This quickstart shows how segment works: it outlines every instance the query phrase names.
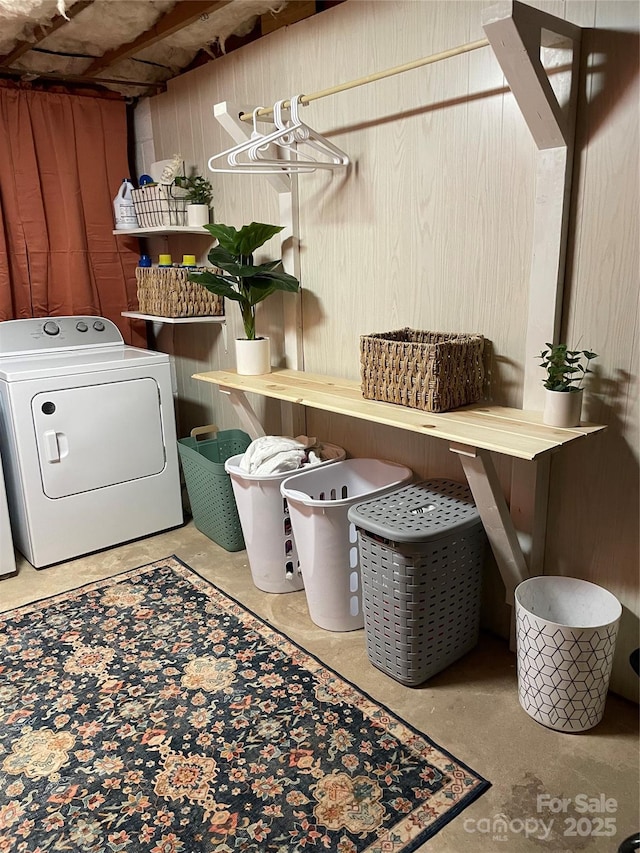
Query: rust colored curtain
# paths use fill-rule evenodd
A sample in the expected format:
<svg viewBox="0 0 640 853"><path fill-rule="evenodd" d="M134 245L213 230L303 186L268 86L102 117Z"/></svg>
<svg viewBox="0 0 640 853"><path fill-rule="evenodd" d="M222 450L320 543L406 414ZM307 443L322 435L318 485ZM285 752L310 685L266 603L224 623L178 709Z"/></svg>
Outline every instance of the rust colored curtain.
<svg viewBox="0 0 640 853"><path fill-rule="evenodd" d="M124 177L128 175L126 111L124 101L66 93L43 91L8 84L0 85L0 319L86 314L106 316L118 325L128 343L145 347L144 326L121 317L121 311L137 309L135 269L139 254L137 239L114 236L113 200Z"/></svg>

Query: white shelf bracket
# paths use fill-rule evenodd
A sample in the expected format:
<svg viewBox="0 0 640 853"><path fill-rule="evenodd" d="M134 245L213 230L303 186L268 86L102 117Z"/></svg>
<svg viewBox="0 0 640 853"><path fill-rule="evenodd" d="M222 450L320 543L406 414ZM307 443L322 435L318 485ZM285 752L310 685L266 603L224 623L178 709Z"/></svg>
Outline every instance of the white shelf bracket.
<svg viewBox="0 0 640 853"><path fill-rule="evenodd" d="M542 150L572 144L575 130L575 110L580 62L581 28L565 20L514 0L503 0L484 11L483 28L538 148ZM540 49L546 47L562 48L570 45L573 49L571 83L568 92L565 88L560 94L567 103L561 105L550 83L548 74L541 60Z"/></svg>
<svg viewBox="0 0 640 853"><path fill-rule="evenodd" d="M505 586L507 604L514 606L514 592L517 585L529 577L529 572L501 486L493 461L488 451L465 445L451 444L450 450L458 454L465 474Z"/></svg>
<svg viewBox="0 0 640 853"><path fill-rule="evenodd" d="M219 392L228 396L233 408L237 415L240 422L245 429L248 435L254 440L265 435L264 429L252 406L247 399L245 393L236 389L230 389L220 385Z"/></svg>

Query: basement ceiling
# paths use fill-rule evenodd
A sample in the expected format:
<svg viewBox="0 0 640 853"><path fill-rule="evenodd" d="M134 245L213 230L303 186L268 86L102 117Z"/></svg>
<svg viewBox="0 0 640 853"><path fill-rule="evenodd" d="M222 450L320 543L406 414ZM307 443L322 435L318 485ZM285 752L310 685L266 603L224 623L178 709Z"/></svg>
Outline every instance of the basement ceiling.
<svg viewBox="0 0 640 853"><path fill-rule="evenodd" d="M163 89L168 79L282 26L313 14L336 3L299 0L138 0L0 0L0 77L29 81L55 80L73 86L101 86L131 97L153 94Z"/></svg>

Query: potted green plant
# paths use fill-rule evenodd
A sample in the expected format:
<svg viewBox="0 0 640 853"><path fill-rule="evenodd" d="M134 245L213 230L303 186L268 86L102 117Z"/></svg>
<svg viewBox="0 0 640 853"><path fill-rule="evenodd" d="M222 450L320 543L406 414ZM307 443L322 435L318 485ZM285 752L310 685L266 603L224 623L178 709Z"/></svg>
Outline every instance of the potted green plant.
<svg viewBox="0 0 640 853"><path fill-rule="evenodd" d="M191 227L200 227L209 223L209 212L213 194L211 183L200 175L192 174L188 176L176 176L175 181L176 186L186 191L186 200L187 224Z"/></svg>
<svg viewBox="0 0 640 853"><path fill-rule="evenodd" d="M546 372L546 377L543 383L545 390L545 402L543 420L545 424L561 427L571 427L579 424L582 406L583 384L586 375L593 372L589 369L590 362L598 357L596 353L586 350L569 350L567 344L555 344L545 343L546 348L539 355L540 365Z"/></svg>
<svg viewBox="0 0 640 853"><path fill-rule="evenodd" d="M253 222L238 229L222 224L205 225L206 230L219 242L208 254L208 260L219 272L201 271L190 274L190 280L198 282L210 291L238 303L240 308L246 339L236 339L236 360L238 373L245 374L270 373L269 338L256 338L255 317L256 306L275 291L298 292L300 284L297 278L283 271L281 259L269 261L258 265L254 264L254 252L268 240L284 229L279 226Z"/></svg>

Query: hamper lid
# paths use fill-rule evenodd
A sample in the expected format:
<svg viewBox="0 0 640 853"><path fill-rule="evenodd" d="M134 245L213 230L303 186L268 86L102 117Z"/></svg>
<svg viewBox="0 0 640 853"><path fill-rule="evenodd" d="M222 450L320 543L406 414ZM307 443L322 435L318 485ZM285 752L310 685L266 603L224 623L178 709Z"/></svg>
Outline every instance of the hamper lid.
<svg viewBox="0 0 640 853"><path fill-rule="evenodd" d="M352 506L348 512L348 520L364 530L398 542L415 543L434 539L475 526L481 520L469 489L466 485L443 479L434 479L404 487L381 497Z"/></svg>

